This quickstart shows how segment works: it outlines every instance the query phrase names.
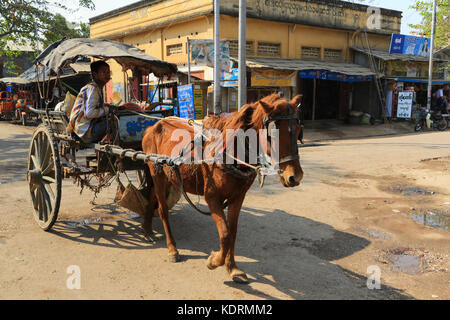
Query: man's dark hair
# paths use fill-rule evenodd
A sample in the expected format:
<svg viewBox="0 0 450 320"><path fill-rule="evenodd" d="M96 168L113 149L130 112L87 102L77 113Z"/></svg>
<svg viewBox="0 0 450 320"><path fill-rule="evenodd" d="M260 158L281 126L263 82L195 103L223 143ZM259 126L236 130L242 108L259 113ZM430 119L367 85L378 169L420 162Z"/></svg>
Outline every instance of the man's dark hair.
<svg viewBox="0 0 450 320"><path fill-rule="evenodd" d="M104 61L101 60L93 62L90 64L91 74L95 72L97 73L98 72L100 68L104 66L109 67L109 65Z"/></svg>

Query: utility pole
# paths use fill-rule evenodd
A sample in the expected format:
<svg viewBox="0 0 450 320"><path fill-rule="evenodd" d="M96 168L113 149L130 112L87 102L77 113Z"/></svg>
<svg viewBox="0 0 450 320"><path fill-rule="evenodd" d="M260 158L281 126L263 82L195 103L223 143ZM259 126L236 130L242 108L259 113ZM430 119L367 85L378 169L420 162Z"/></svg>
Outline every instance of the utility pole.
<svg viewBox="0 0 450 320"><path fill-rule="evenodd" d="M214 114L218 116L221 112L220 89L220 7L219 0L214 0L214 103Z"/></svg>
<svg viewBox="0 0 450 320"><path fill-rule="evenodd" d="M434 43L435 38L436 20L436 0L433 0L433 4L432 23L431 40L429 60L429 66L428 85L427 106L427 108L428 112L431 108L431 100L432 100L431 96L432 86L433 69L433 65Z"/></svg>
<svg viewBox="0 0 450 320"><path fill-rule="evenodd" d="M239 0L239 44L238 42L239 49L238 58L239 62L238 93L238 112L242 108L240 107L247 103L247 90L246 67L246 0Z"/></svg>
<svg viewBox="0 0 450 320"><path fill-rule="evenodd" d="M187 47L188 63L188 84L191 84L191 61L190 44L190 40L188 36L187 39Z"/></svg>

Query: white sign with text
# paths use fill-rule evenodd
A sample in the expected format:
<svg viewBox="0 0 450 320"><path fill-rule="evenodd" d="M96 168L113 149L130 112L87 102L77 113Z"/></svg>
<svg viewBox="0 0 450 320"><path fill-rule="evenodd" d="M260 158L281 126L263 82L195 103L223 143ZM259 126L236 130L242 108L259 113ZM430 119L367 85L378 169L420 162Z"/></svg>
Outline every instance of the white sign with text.
<svg viewBox="0 0 450 320"><path fill-rule="evenodd" d="M397 119L398 118L411 118L412 109L412 105L414 97L414 92L412 91L403 91L398 93Z"/></svg>

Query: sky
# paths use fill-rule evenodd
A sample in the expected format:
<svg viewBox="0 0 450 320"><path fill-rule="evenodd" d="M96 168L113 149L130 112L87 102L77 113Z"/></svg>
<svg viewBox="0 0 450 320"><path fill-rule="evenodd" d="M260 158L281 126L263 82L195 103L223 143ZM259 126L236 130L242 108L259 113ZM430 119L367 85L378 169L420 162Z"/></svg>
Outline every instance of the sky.
<svg viewBox="0 0 450 320"><path fill-rule="evenodd" d="M411 28L409 28L408 24L413 24L421 22L420 15L415 10L409 9L409 6L413 4L414 0L366 0L364 1L352 1L355 2L360 2L368 5L401 11L403 12L402 25L401 34L411 34ZM139 1L137 0L94 0L96 8L95 10L81 9L69 17L70 20L88 22L90 18ZM76 3L77 1L65 0L68 2Z"/></svg>

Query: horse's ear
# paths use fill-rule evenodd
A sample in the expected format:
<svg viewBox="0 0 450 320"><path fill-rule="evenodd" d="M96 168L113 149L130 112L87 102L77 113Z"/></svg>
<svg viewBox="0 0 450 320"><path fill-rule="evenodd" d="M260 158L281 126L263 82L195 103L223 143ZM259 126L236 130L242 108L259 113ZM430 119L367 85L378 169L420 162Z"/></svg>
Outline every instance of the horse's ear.
<svg viewBox="0 0 450 320"><path fill-rule="evenodd" d="M270 105L262 100L261 99L258 103L261 105L265 112L266 113L268 114L269 113L273 110L272 109L271 105Z"/></svg>
<svg viewBox="0 0 450 320"><path fill-rule="evenodd" d="M301 94L297 95L290 101L291 106L297 107L300 103L302 99L303 95Z"/></svg>

